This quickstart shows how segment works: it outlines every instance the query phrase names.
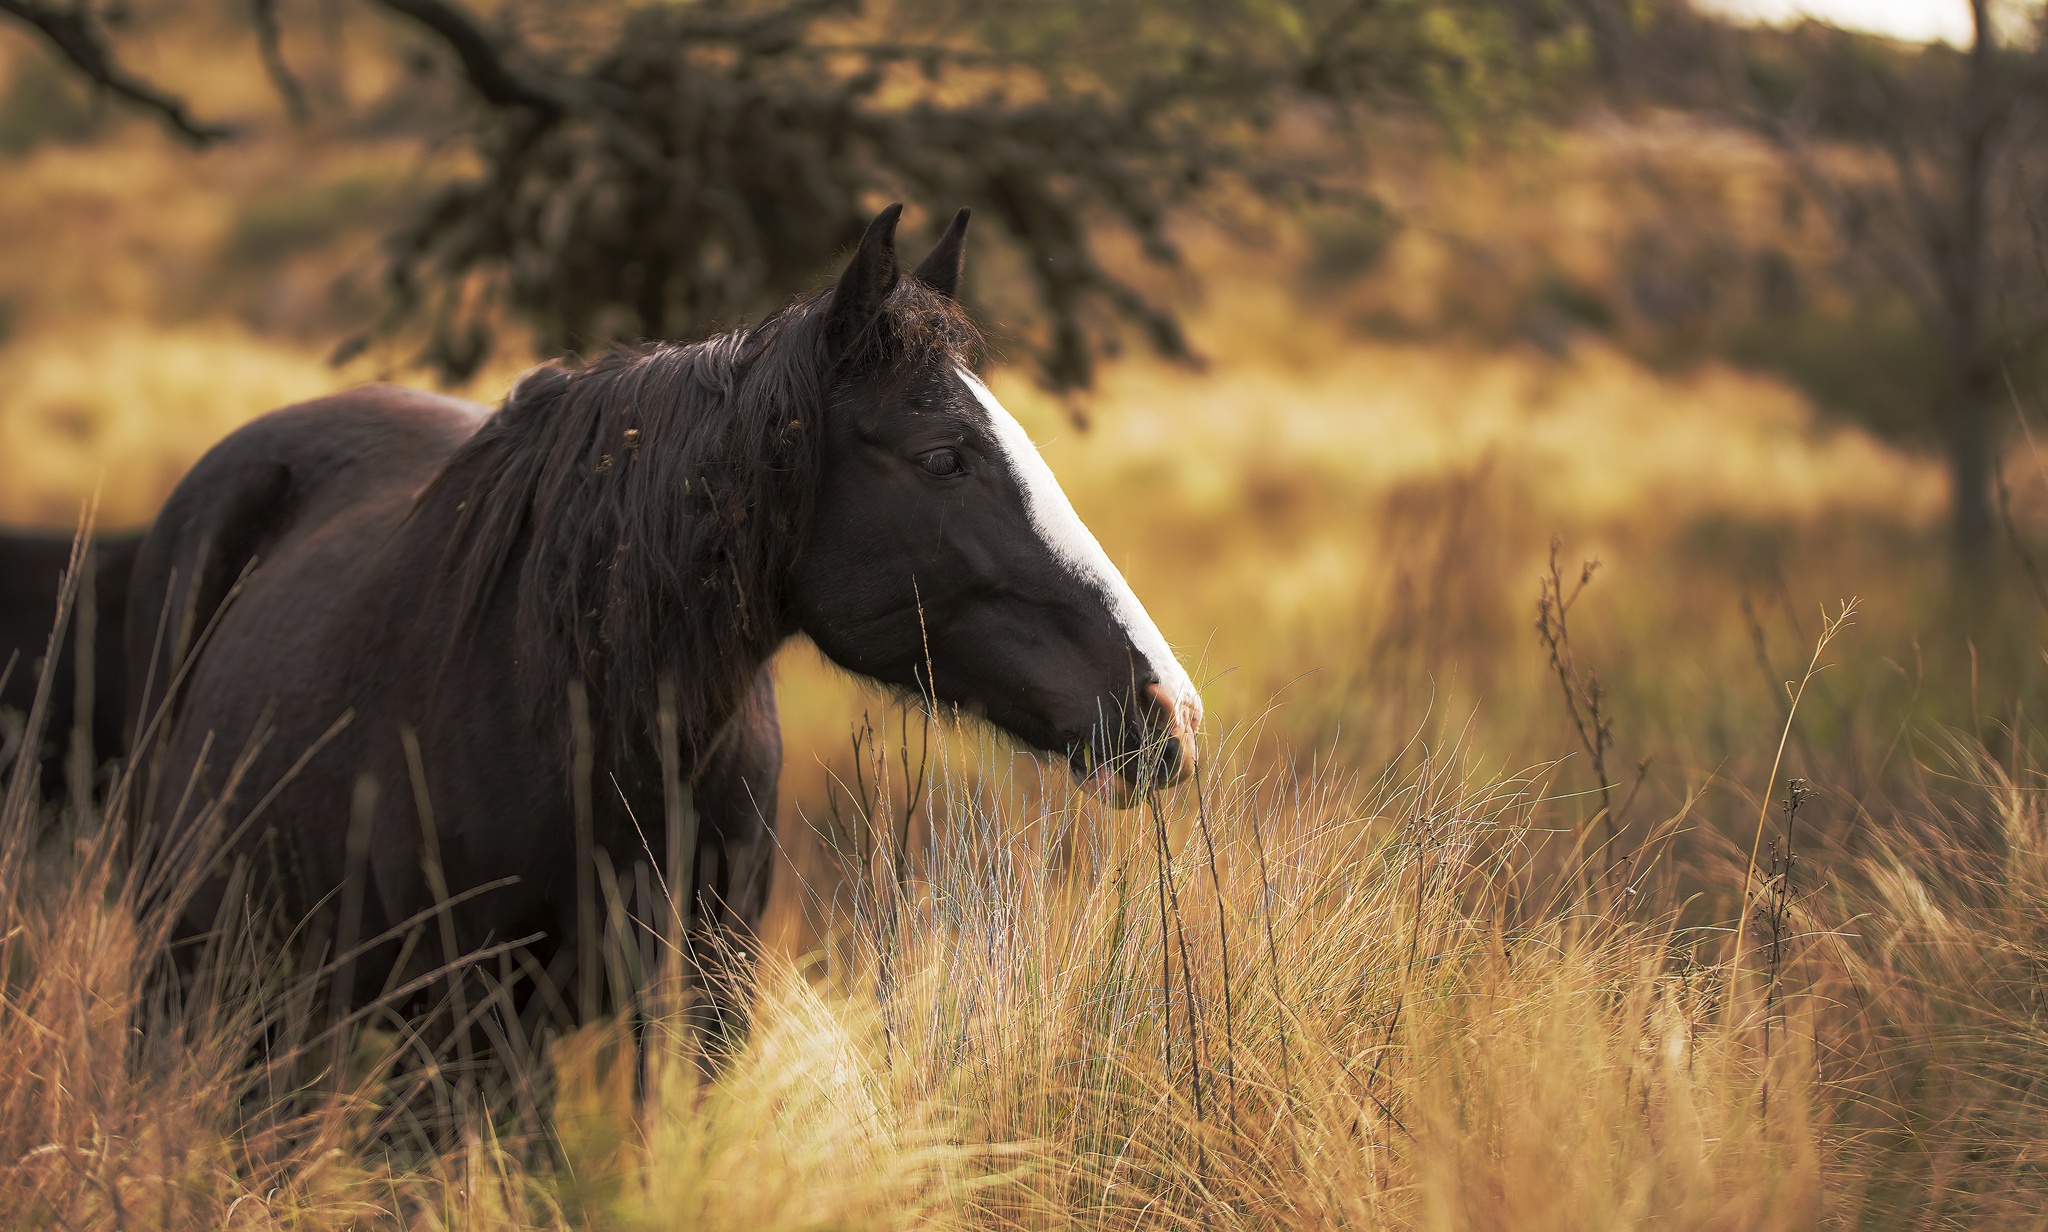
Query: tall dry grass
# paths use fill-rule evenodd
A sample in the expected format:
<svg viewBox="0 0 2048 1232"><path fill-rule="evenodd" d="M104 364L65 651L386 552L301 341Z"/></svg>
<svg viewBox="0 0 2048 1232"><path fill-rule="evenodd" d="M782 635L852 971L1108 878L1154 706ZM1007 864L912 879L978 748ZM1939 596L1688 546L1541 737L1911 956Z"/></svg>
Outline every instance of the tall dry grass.
<svg viewBox="0 0 2048 1232"><path fill-rule="evenodd" d="M232 928L182 991L166 979L167 897L125 867L111 827L73 816L66 848L42 838L58 820L21 790L9 799L0 863L6 914L0 1069L0 1219L20 1228L446 1228L1589 1227L2038 1226L2043 1200L2042 971L2048 960L2048 825L2034 741L2004 762L1959 735L1921 767L1947 784L1890 808L1883 828L1857 832L1826 817L1848 803L1823 786L1764 809L1764 857L1665 817L1637 859L1614 863L1587 849L1551 765L1502 777L1469 748L1423 740L1378 776L1324 766L1253 767L1253 729L1222 739L1199 785L1133 813L1112 813L1066 789L974 769L1001 759L977 730L940 724L903 763L885 741L819 822L835 874L804 887L824 922L815 951L763 956L749 1041L710 1081L659 984L639 1001L639 1027L599 1022L548 1043L538 1121L458 1095L438 1129L417 1129L395 1112L427 1086L460 1091L450 1040L365 1030L343 1060L322 1049L318 981L260 932ZM1749 912L1739 958L1729 919L1681 897L1713 884Z"/></svg>

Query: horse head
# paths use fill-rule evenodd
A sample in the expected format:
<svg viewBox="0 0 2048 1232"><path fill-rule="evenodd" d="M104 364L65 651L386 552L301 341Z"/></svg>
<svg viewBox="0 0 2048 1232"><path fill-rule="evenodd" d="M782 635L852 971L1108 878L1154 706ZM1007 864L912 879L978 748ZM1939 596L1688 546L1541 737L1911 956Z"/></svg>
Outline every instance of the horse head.
<svg viewBox="0 0 2048 1232"><path fill-rule="evenodd" d="M971 330L956 303L969 211L962 209L930 255L907 278L899 273L894 237L900 206L878 215L820 311L825 314L817 335L828 377L818 489L793 573L791 599L798 625L829 657L847 668L983 716L1037 749L1062 754L1088 789L1123 808L1192 772L1202 709L1195 687L1132 589L1080 519L1026 432L972 371Z"/></svg>

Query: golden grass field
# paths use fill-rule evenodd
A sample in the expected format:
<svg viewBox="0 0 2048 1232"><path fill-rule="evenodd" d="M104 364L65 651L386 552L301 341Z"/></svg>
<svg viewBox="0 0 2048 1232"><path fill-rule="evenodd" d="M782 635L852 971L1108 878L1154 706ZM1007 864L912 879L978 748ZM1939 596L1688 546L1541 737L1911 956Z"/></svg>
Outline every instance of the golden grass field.
<svg viewBox="0 0 2048 1232"><path fill-rule="evenodd" d="M467 1074L401 1022L368 1023L341 1049L317 1033L323 994L256 936L236 941L183 1005L156 991L167 923L111 847L57 803L13 796L0 817L0 1225L60 1229L1612 1228L2048 1227L2048 802L2041 791L2044 611L2015 548L1998 597L1955 593L1944 566L1943 477L1935 461L1825 413L1784 381L1710 360L1660 366L1595 335L1557 349L1479 332L1360 329L1358 307L1464 291L1424 235L1401 241L1379 283L1341 291L1302 282L1292 240L1253 250L1199 235L1198 372L1131 355L1105 369L1082 427L1021 370L997 363L993 379L1202 684L1210 718L1202 780L1142 811L1110 813L982 729L925 719L793 646L778 662L786 743L779 875L746 1050L705 1082L661 986L648 994L644 1085L622 1026L599 1022L491 1075ZM198 159L133 126L0 159L0 292L15 308L0 354L0 522L67 527L96 492L102 525L138 526L212 440L272 406L384 374L389 355L328 367L330 286L369 259L380 212L425 163L399 145L277 132ZM1748 164L1651 129L1584 132L1514 164L1456 164L1437 184L1459 226L1555 240L1564 265L1598 265L1603 220L1643 204L1586 187L1594 169L1661 139L1692 180ZM1608 813L1535 623L1555 536L1567 594L1587 559L1602 562L1569 612L1569 653L1612 722ZM2015 422L2007 475L2019 537L2038 532L2048 473ZM900 851L893 835L924 748L931 783ZM494 400L522 361L510 356L465 392Z"/></svg>

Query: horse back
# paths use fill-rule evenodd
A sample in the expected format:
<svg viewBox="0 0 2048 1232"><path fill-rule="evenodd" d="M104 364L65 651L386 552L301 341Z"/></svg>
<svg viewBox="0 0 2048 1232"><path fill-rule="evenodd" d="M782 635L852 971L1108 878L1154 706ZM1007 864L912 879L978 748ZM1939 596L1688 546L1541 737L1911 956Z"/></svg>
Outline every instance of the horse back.
<svg viewBox="0 0 2048 1232"><path fill-rule="evenodd" d="M179 482L137 552L128 601L126 626L129 681L125 723L130 740L157 716L181 663L196 652L210 623L248 571L362 502L417 493L482 421L487 409L472 403L416 390L378 384L279 409L250 422L215 445Z"/></svg>

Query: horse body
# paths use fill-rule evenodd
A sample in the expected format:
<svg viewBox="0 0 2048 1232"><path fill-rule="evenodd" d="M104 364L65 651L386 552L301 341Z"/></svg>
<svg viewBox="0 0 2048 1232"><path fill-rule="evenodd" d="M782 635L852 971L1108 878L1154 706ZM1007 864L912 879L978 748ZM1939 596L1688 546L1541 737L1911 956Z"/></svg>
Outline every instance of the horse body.
<svg viewBox="0 0 2048 1232"><path fill-rule="evenodd" d="M533 724L520 684L510 608L489 606L452 646L460 596L441 583L462 502L420 503L420 494L488 418L487 408L416 391L372 386L274 412L233 435L192 470L160 515L137 580L138 608L171 610L164 643L203 641L169 709L154 815L174 831L204 802L233 797L222 823L245 828L232 845L278 893L291 918L312 909L353 873L365 878L359 937L374 937L436 906L425 876L429 816L450 892L509 880L452 914L462 950L541 933L534 952L544 966L576 932L575 831L558 730ZM780 750L772 684L764 671L696 783L707 905L744 918L759 914L759 843L773 817ZM611 852L665 860L661 784L642 759L618 759L592 793L596 844ZM359 779L376 784L361 869L350 869L346 843ZM358 998L371 995L389 979L397 942L373 949L354 967ZM227 879L206 881L185 913L196 929L215 919ZM130 658L165 660L153 622L132 624ZM131 724L148 724L160 686L136 695ZM181 606L181 579L198 579L193 603ZM405 748L408 731L422 751L416 766ZM185 712L195 698L206 708L196 723Z"/></svg>
<svg viewBox="0 0 2048 1232"><path fill-rule="evenodd" d="M560 990L589 896L578 820L626 886L636 860L666 869L661 730L674 730L677 771L694 786L699 825L693 902L700 964L710 965L755 923L768 886L764 859L781 753L767 660L788 638L805 633L839 664L932 701L976 710L1037 748L1064 754L1087 785L1121 805L1189 773L1201 705L1185 672L1016 426L968 369L974 332L954 301L966 211L910 279L897 276L893 208L877 219L837 286L758 325L688 346L664 344L528 374L497 411L390 387L359 390L276 412L229 436L181 482L140 553L129 619L134 731L152 731L146 823L173 837L217 816L244 873L218 870L185 909L192 930L209 928L235 886L272 886L292 917L361 895L360 938L402 926L436 906L430 863L455 896L500 882L450 911L459 950L526 938ZM392 941L356 965L358 999L386 984L400 947ZM351 868L351 818L368 815L363 869Z"/></svg>

